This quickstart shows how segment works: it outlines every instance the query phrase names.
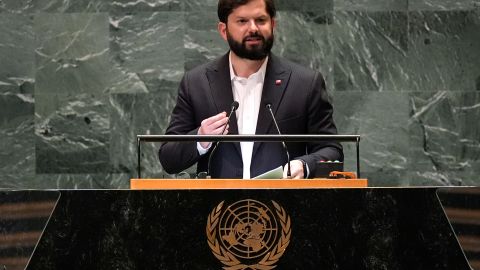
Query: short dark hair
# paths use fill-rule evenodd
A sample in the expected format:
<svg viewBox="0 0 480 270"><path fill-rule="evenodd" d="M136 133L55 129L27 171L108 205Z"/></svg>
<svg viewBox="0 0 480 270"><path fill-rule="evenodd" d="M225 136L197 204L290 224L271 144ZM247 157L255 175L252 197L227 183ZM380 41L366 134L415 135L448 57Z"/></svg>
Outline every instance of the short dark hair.
<svg viewBox="0 0 480 270"><path fill-rule="evenodd" d="M218 9L217 11L220 22L227 23L228 17L233 11L234 9L238 7L246 4L250 2L252 0L219 0L218 5ZM264 1L266 5L266 9L271 18L274 18L276 13L276 9L275 7L274 0L262 0Z"/></svg>

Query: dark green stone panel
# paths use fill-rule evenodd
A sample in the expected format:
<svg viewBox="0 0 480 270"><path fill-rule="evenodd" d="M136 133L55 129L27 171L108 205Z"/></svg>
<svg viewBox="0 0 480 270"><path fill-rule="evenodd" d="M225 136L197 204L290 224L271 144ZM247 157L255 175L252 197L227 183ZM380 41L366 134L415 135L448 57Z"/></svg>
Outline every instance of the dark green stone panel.
<svg viewBox="0 0 480 270"><path fill-rule="evenodd" d="M217 12L218 0L183 0L184 4L184 7L185 11L209 11L213 12L213 11Z"/></svg>
<svg viewBox="0 0 480 270"><path fill-rule="evenodd" d="M397 180L390 177L376 176L380 173L393 173L398 172L404 177L410 165L410 154L409 149L411 145L408 126L410 117L410 99L407 93L369 92L334 92L333 101L335 109L334 117L340 134L356 134L361 135L360 149L362 177L367 177L376 186L386 186L398 184ZM345 155L345 168L349 171L355 171L356 160L355 143L343 143Z"/></svg>
<svg viewBox="0 0 480 270"><path fill-rule="evenodd" d="M406 11L410 0L334 0L334 9L340 11L399 11Z"/></svg>
<svg viewBox="0 0 480 270"><path fill-rule="evenodd" d="M50 14L42 13L35 16L36 51L36 94L57 93L104 93L112 82L111 67L108 56L109 48L108 18L106 14Z"/></svg>
<svg viewBox="0 0 480 270"><path fill-rule="evenodd" d="M228 46L224 40L220 36L217 29L218 19L216 11L192 11L190 12L186 12L185 17L186 26L184 40L185 70L189 70L210 60L212 60L224 54L228 51Z"/></svg>
<svg viewBox="0 0 480 270"><path fill-rule="evenodd" d="M478 89L476 82L480 76L480 13L472 11L451 11L447 12L441 11L409 12L409 27L408 66L410 68L405 75L409 90L422 91L436 91L440 90L457 91L470 91Z"/></svg>
<svg viewBox="0 0 480 270"><path fill-rule="evenodd" d="M442 91L431 93L411 93L412 101L412 117L410 123L411 141L410 150L414 161L410 167L414 174L412 178L423 179L433 179L435 184L462 185L475 185L478 181L477 177L480 172L480 125L474 124L480 116L480 93L476 92L460 93Z"/></svg>
<svg viewBox="0 0 480 270"><path fill-rule="evenodd" d="M110 135L110 124L108 100L107 96L86 94L78 95L44 94L46 95L36 95L36 128L35 132L36 160L36 173L107 173L111 171L109 163Z"/></svg>
<svg viewBox="0 0 480 270"><path fill-rule="evenodd" d="M444 91L440 92L379 93L371 92L334 92L335 117L339 131L343 134L360 134L362 138L360 144L362 177L367 177L370 181L371 186L411 186L434 185L478 185L477 176L480 172L480 129L478 125L471 124L479 117L480 109L480 96L479 92L457 93ZM347 170L355 170L355 145L344 143Z"/></svg>
<svg viewBox="0 0 480 270"><path fill-rule="evenodd" d="M406 12L357 12L343 11L335 13L334 24L332 33L335 52L334 74L335 90L366 91L406 90L404 74L408 72L406 65L408 45L408 18Z"/></svg>
<svg viewBox="0 0 480 270"><path fill-rule="evenodd" d="M107 12L111 11L116 12L123 12L142 11L146 12L165 11L181 11L183 8L183 4L182 0L147 0L143 1L125 0L117 0L113 1L103 0L37 0L33 1L29 0L0 0L0 12L17 13L36 13L40 12L59 13L82 13Z"/></svg>
<svg viewBox="0 0 480 270"><path fill-rule="evenodd" d="M472 9L480 7L480 3L476 0L409 0L408 7L409 5L409 10L433 10L442 11L459 10L463 10Z"/></svg>
<svg viewBox="0 0 480 270"><path fill-rule="evenodd" d="M135 13L111 15L110 20L111 44L111 56L115 65L125 74L131 75L126 78L127 82L123 80L112 88L112 93L125 92L157 92L165 89L164 85L178 84L183 74L184 70L183 66L184 60L183 44L184 44L184 12L156 12L152 13L140 12ZM131 88L124 87L126 83L132 86Z"/></svg>
<svg viewBox="0 0 480 270"><path fill-rule="evenodd" d="M109 5L109 1L101 0L77 0L73 1L63 0L0 0L0 12L11 13L27 13L49 12L53 13L76 12L95 12L104 11L108 10Z"/></svg>
<svg viewBox="0 0 480 270"><path fill-rule="evenodd" d="M328 79L332 78L333 50L331 43L331 25L323 23L317 21L317 17L305 12L282 12L278 12L277 27L275 34L275 40L273 52L278 55L286 58L292 61L319 71Z"/></svg>
<svg viewBox="0 0 480 270"><path fill-rule="evenodd" d="M110 2L110 11L135 12L139 11L146 12L169 11L181 11L183 7L183 0L144 0L140 1L132 0L116 0Z"/></svg>
<svg viewBox="0 0 480 270"><path fill-rule="evenodd" d="M35 156L34 133L34 100L32 95L27 95L19 94L15 95L7 94L0 94L0 184L0 188L29 188L30 181L32 180L35 173Z"/></svg>
<svg viewBox="0 0 480 270"><path fill-rule="evenodd" d="M300 0L296 1L284 0L275 0L276 6L278 10L285 11L302 11L314 13L330 13L333 9L334 4L334 0Z"/></svg>
<svg viewBox="0 0 480 270"><path fill-rule="evenodd" d="M425 11L421 12L337 12L334 22L333 38L336 50L336 59L334 70L335 90L416 91L436 91L440 90L459 91L471 91L477 89L477 81L480 76L480 50L480 37L478 12L470 11L462 11L440 12Z"/></svg>
<svg viewBox="0 0 480 270"><path fill-rule="evenodd" d="M0 93L6 93L33 94L35 79L35 64L34 45L33 16L24 15L0 14Z"/></svg>
<svg viewBox="0 0 480 270"><path fill-rule="evenodd" d="M159 134L164 134L170 120L169 116L175 104L176 98L176 91L151 94L121 94L111 95L110 102L112 108L111 113L111 147L110 158L112 167L114 172L127 174L133 177L137 177L137 160L136 135ZM141 158L143 177L163 177L164 174L158 159L159 143L142 143L142 154Z"/></svg>

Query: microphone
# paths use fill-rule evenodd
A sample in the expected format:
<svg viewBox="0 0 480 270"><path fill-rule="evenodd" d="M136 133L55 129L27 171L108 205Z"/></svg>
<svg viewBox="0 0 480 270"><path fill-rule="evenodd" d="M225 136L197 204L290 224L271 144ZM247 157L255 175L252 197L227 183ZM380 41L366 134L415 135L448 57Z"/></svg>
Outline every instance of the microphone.
<svg viewBox="0 0 480 270"><path fill-rule="evenodd" d="M227 123L226 123L224 128L222 131L221 135L223 135L226 129L229 124L231 117L236 110L238 109L239 105L240 104L236 101L234 101L231 105L231 109L229 114L228 117ZM210 171L211 165L211 161L214 154L220 142L216 142L210 154L208 161L207 170L207 174L206 178L209 179L211 178Z"/></svg>
<svg viewBox="0 0 480 270"><path fill-rule="evenodd" d="M289 152L286 145L284 141L281 141L282 144L287 156L287 162L288 160L287 167L287 177L289 178L291 177L291 173L290 158ZM275 117L272 110L272 105L269 103L267 103L266 106L267 110L269 111L274 123L276 128L279 135L283 135L281 133Z"/></svg>

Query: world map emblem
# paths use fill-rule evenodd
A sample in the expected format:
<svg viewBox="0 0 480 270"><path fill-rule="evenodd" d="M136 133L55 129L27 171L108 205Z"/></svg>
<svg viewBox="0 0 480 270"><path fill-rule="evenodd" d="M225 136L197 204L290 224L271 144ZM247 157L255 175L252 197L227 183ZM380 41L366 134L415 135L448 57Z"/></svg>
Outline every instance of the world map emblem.
<svg viewBox="0 0 480 270"><path fill-rule="evenodd" d="M250 199L246 199L234 203L224 208L224 201L218 204L209 215L206 228L207 242L212 251L213 255L224 265L222 269L229 270L254 269L266 270L275 268L277 263L284 253L290 241L291 231L291 222L290 218L282 207L274 201L271 201L272 208L261 202Z"/></svg>

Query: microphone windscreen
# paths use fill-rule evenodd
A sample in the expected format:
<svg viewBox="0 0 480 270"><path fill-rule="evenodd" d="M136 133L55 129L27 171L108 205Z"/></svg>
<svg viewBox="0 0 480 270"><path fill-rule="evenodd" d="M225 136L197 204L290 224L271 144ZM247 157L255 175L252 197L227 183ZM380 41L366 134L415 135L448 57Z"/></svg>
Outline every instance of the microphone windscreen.
<svg viewBox="0 0 480 270"><path fill-rule="evenodd" d="M236 101L233 102L231 108L232 106L233 111L236 111L238 109L239 105L240 104Z"/></svg>

